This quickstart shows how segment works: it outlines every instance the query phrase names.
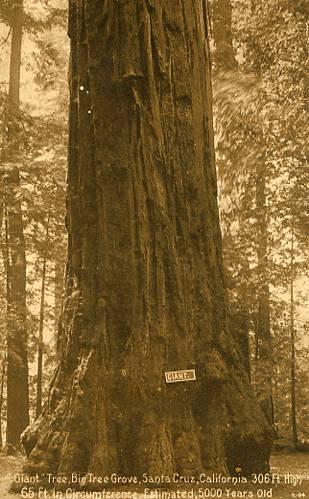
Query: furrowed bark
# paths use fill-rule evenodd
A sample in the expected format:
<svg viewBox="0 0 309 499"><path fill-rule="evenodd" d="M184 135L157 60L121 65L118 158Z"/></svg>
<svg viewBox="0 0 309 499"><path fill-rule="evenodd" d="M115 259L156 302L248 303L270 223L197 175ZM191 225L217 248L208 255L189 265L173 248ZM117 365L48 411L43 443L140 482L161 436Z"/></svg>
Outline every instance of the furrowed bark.
<svg viewBox="0 0 309 499"><path fill-rule="evenodd" d="M256 404L236 346L228 329L226 296L223 279L213 140L209 52L202 3L187 0L151 1L139 0L135 2L93 1L71 2L69 20L71 44L71 91L68 190L68 219L69 239L66 278L66 296L60 334L59 361L50 389L48 401L41 416L23 437L29 458L26 469L29 473L50 471L69 473L73 470L103 472L169 474L176 470L185 473L196 473L203 470L233 472L236 465L241 464L245 472L267 469L269 437L266 423ZM167 370L195 368L197 382L166 385L164 375ZM254 457L249 464L246 454L249 447Z"/></svg>

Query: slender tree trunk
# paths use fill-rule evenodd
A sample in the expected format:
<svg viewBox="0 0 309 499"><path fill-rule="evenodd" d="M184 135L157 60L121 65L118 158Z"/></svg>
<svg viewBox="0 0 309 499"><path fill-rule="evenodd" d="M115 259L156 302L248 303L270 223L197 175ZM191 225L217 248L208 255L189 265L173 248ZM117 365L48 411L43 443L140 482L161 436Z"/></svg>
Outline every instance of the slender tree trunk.
<svg viewBox="0 0 309 499"><path fill-rule="evenodd" d="M9 267L9 296L8 300L9 310L7 348L7 447L18 447L20 442L20 435L29 423L28 369L27 354L26 309L26 263L21 202L17 195L20 183L18 164L18 140L19 98L23 7L22 0L16 0L13 7L11 45L9 90L8 103L8 136L4 159L9 166L6 171L5 178L7 189L7 220L8 244L10 256Z"/></svg>
<svg viewBox="0 0 309 499"><path fill-rule="evenodd" d="M55 263L55 281L54 285L55 313L54 312L55 320L55 332L57 333L58 329L59 321L61 315L62 301L64 282L64 266L60 264L59 260L58 259Z"/></svg>
<svg viewBox="0 0 309 499"><path fill-rule="evenodd" d="M291 260L290 264L291 268L290 289L290 328L291 336L290 334L291 342L291 419L292 433L293 443L295 447L298 445L297 415L296 387L296 361L295 338L294 313L294 229L292 221L291 238Z"/></svg>
<svg viewBox="0 0 309 499"><path fill-rule="evenodd" d="M270 446L267 424L255 401L236 346L228 327L226 296L223 279L212 122L209 51L203 3L189 0L169 0L101 3L80 1L70 2L69 25L71 44L71 93L68 192L69 243L66 294L58 365L50 389L49 398L41 416L23 437L28 456L27 472L112 471L134 475L144 472L171 475L175 470L187 474L203 470L235 472L235 466L241 465L245 474L255 470L266 470ZM196 369L197 381L166 384L165 371L188 368Z"/></svg>
<svg viewBox="0 0 309 499"><path fill-rule="evenodd" d="M270 324L270 297L268 277L268 242L267 219L266 194L266 174L265 159L263 155L263 158L258 159L256 174L256 215L257 235L256 242L258 265L258 296L257 327L256 331L257 339L257 359L256 386L258 399L269 423L273 425L274 421L274 417L272 391L272 372L273 368L272 349L272 342Z"/></svg>
<svg viewBox="0 0 309 499"><path fill-rule="evenodd" d="M256 159L256 221L257 231L256 248L258 264L257 322L256 337L257 346L256 381L256 391L260 404L269 423L274 426L274 409L272 391L272 381L273 359L271 330L270 319L270 296L268 270L269 270L268 257L268 227L266 197L266 150L264 133L261 129L261 123L258 109L256 118L259 128L258 133L262 133L262 137L260 145L262 151L259 158ZM251 0L251 12L255 16L259 4L258 0ZM260 62L256 62L256 68L257 74L262 78Z"/></svg>
<svg viewBox="0 0 309 499"><path fill-rule="evenodd" d="M43 363L43 353L44 343L43 339L44 325L45 297L46 273L47 257L49 238L49 230L50 214L49 212L47 221L46 230L44 249L43 261L42 270L41 291L40 310L39 327L38 348L37 380L37 387L36 410L36 418L40 415L42 408L42 385Z"/></svg>
<svg viewBox="0 0 309 499"><path fill-rule="evenodd" d="M212 0L212 13L213 35L215 48L213 66L216 77L220 80L220 77L223 73L223 77L229 71L237 69L237 63L233 47L232 24L232 8L230 0ZM238 297L241 304L239 308L231 310L231 327L236 341L239 345L241 350L245 368L250 379L251 375L250 370L249 328L249 311L242 297ZM243 220L239 217L240 231L242 228ZM249 271L249 262L247 268ZM215 78L215 85L217 83Z"/></svg>
<svg viewBox="0 0 309 499"><path fill-rule="evenodd" d="M5 284L1 281L1 286L0 291L3 296L7 296L7 292L5 292L5 285L7 290L7 278L6 255L6 247L7 247L6 243L5 228L4 231L4 239L3 236L3 221L5 221L5 189L3 193L3 187L0 197L0 240L2 249L2 253L4 258L4 266ZM3 447L2 422L2 416L3 398L4 386L5 374L6 352L4 358L2 362L2 368L0 386L0 451Z"/></svg>
<svg viewBox="0 0 309 499"><path fill-rule="evenodd" d="M5 355L2 362L1 376L0 387L0 449L4 448L3 447L2 428L2 416L4 388L5 376L7 359L5 353Z"/></svg>
<svg viewBox="0 0 309 499"><path fill-rule="evenodd" d="M7 328L9 328L9 316L11 305L11 294L10 290L11 284L11 276L10 272L11 268L10 258L9 239L9 233L8 224L9 226L8 217L8 209L7 202L8 204L7 187L7 180L5 180L4 193L4 204L3 208L4 218L4 242L3 257L4 265L6 280L6 293L7 315Z"/></svg>
<svg viewBox="0 0 309 499"><path fill-rule="evenodd" d="M9 318L10 310L10 264L9 249L8 226L7 199L7 184L5 179L4 191L4 195L2 199L1 222L1 228L4 221L4 241L2 247L3 258L5 274L5 280L6 288L5 292L6 302L6 327L8 331L10 324ZM3 398L5 375L7 360L7 345L2 367L1 387L0 400L0 426L1 446L1 450L3 446L2 431L2 416Z"/></svg>
<svg viewBox="0 0 309 499"><path fill-rule="evenodd" d="M36 418L40 415L42 408L42 384L43 362L43 350L44 344L43 340L44 322L45 295L46 268L46 260L47 258L45 254L43 261L42 274L41 291L40 312L39 325L38 348L37 371L37 386L36 409Z"/></svg>
<svg viewBox="0 0 309 499"><path fill-rule="evenodd" d="M214 65L216 70L226 72L237 68L237 63L233 47L232 24L232 8L230 0L212 0L212 14L213 36L215 47Z"/></svg>
<svg viewBox="0 0 309 499"><path fill-rule="evenodd" d="M54 339L55 351L58 352L61 341L60 333L62 328L59 325L61 319L62 311L63 300L64 286L64 278L65 266L64 264L65 258L61 259L62 253L57 255L57 260L55 260L55 271L54 292L54 296L55 300L54 305L54 320L55 330Z"/></svg>

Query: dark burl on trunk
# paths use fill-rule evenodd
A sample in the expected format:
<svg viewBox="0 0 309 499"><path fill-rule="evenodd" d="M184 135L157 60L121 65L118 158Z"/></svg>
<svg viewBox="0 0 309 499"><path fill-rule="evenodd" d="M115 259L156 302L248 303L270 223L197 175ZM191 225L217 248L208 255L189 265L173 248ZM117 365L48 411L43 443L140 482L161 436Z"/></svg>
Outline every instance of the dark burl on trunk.
<svg viewBox="0 0 309 499"><path fill-rule="evenodd" d="M226 298L223 280L212 125L210 67L204 2L189 0L79 1L70 2L69 31L71 42L71 94L68 193L68 219L69 241L66 296L61 324L59 360L42 415L23 437L28 456L27 472L65 472L78 471L169 474L176 470L185 473L233 470L239 464L245 473L266 470L270 445L267 424L255 401L236 345L229 333ZM165 384L165 370L196 368L197 382Z"/></svg>

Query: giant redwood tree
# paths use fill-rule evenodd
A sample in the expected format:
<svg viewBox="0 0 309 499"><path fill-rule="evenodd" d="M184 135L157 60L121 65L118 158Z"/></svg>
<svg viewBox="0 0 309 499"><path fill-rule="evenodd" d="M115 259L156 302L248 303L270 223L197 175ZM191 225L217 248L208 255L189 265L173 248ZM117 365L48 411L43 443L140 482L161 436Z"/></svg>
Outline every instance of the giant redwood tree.
<svg viewBox="0 0 309 499"><path fill-rule="evenodd" d="M266 470L270 447L268 425L253 396L237 345L229 331L226 297L223 279L212 124L212 103L205 3L197 0L71 0L69 7L69 34L71 42L70 85L71 94L67 216L69 239L66 278L66 295L59 331L59 358L47 401L40 417L24 435L23 441L28 455L27 472L84 472L159 473L213 471L231 472L240 464L244 473ZM164 374L167 370L195 368L197 381L166 385Z"/></svg>

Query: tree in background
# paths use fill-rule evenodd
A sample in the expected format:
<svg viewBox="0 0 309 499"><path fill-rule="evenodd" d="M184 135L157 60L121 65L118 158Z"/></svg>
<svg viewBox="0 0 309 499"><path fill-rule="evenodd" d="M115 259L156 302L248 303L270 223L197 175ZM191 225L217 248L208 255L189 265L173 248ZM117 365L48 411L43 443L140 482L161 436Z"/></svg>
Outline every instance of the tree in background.
<svg viewBox="0 0 309 499"><path fill-rule="evenodd" d="M222 116L226 114L227 109L226 96L230 94L231 89L236 87L239 80L238 62L237 62L233 45L232 28L232 8L230 0L214 0L211 4L212 31L214 44L213 57L213 80L215 95L215 109L217 118L215 122L220 127ZM238 293L237 299L231 299L230 325L236 340L241 348L244 364L249 377L251 376L250 367L249 336L249 324L248 291L246 286L243 290L245 299ZM235 164L240 163L244 151L237 150L240 155L239 159L231 150L226 154L225 147L230 141L231 128L224 123L222 130L216 129L217 139L217 167L219 176L221 192L221 200L225 200L225 206L231 191L231 183L230 168L235 168ZM223 250L227 245L230 251L231 226L232 221L226 217L224 225L223 238ZM237 215L240 232L244 231L241 209ZM238 173L240 184L244 172L239 168ZM234 287L232 280L228 277L228 284L230 288ZM234 135L239 134L238 144L242 138L241 130ZM248 261L244 261L244 265L248 267ZM223 91L224 99L219 96ZM226 115L230 115L229 108ZM244 259L247 257L243 254Z"/></svg>
<svg viewBox="0 0 309 499"><path fill-rule="evenodd" d="M5 263L7 284L7 348L7 447L18 447L20 443L20 435L29 423L29 397L26 318L26 259L24 235L24 227L21 204L18 192L20 186L19 155L20 76L23 12L23 0L18 0L11 6L10 17L11 43L10 62L9 87L7 105L7 117L5 121L6 142L2 150L2 156L1 160L5 165L2 169L2 188L6 249Z"/></svg>

